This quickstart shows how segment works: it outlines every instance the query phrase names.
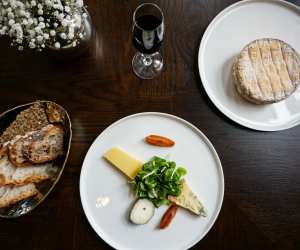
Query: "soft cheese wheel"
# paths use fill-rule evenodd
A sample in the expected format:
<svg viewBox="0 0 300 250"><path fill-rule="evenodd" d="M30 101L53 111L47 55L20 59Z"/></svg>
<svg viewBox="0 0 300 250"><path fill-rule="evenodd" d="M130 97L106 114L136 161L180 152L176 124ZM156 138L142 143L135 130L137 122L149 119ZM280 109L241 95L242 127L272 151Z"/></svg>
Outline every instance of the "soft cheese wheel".
<svg viewBox="0 0 300 250"><path fill-rule="evenodd" d="M294 92L300 83L300 58L296 51L288 44L278 39L260 39L252 42L243 49L239 55L233 67L233 77L236 88L240 95L249 101L258 104L262 104L278 102L286 98Z"/></svg>

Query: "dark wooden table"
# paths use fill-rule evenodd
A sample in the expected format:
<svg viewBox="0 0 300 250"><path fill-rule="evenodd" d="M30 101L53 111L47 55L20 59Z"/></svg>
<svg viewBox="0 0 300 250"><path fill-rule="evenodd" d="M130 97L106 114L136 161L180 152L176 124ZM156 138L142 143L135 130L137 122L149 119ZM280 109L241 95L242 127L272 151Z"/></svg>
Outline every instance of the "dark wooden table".
<svg viewBox="0 0 300 250"><path fill-rule="evenodd" d="M45 53L19 52L10 47L7 39L0 38L0 112L17 105L39 99L52 100L64 106L71 115L74 135L69 159L63 176L54 190L43 204L30 214L15 220L0 220L0 249L21 249L25 250L50 249L112 249L93 230L84 215L79 196L79 176L83 159L91 143L100 132L110 124L120 118L136 112L151 111L165 112L180 116L194 124L207 135L214 145L222 161L225 179L225 194L223 206L219 216L211 231L192 249L285 249L300 249L300 126L285 131L268 133L253 131L239 126L228 119L214 107L203 90L198 72L197 58L198 48L202 35L210 21L223 9L234 2L234 0L169 0L155 1L162 7L166 17L166 35L162 53L166 63L164 73L154 80L144 81L136 78L131 69L131 61L134 51L131 41L131 19L133 11L140 1L134 0L92 0L87 1L96 31L89 52L71 61L63 61L50 57ZM300 6L300 0L293 1Z"/></svg>

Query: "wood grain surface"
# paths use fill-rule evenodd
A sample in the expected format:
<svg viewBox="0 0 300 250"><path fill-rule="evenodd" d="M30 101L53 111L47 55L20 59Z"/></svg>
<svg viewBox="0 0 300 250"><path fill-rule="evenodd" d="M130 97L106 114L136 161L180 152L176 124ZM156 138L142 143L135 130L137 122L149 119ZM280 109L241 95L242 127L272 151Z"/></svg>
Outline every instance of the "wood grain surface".
<svg viewBox="0 0 300 250"><path fill-rule="evenodd" d="M9 40L0 37L0 112L17 105L39 99L52 100L62 105L69 111L72 121L74 135L69 160L61 179L56 187L43 204L30 214L15 220L0 219L0 249L42 250L63 249L83 250L100 249L111 249L93 230L86 219L81 206L79 194L79 177L83 159L90 145L97 135L113 122L120 118L133 113L147 111L167 112L181 117L191 122L204 132L214 145L222 161L225 179L225 195L222 210L214 226L207 236L191 249L245 249L300 249L300 126L280 132L257 132L242 127L229 120L215 108L203 90L198 72L197 56L200 40L209 22L223 9L234 2L234 0L170 0L152 1L159 4L165 13L166 29L165 39L161 51L165 61L165 71L156 79L147 81L138 79L132 72L131 62L134 51L131 39L131 20L134 9L142 1L132 0L90 0L86 2L93 21L95 30L89 51L77 58L63 61L51 56L46 52L42 53L28 51L20 52L9 46ZM295 0L294 3L300 5L300 0Z"/></svg>

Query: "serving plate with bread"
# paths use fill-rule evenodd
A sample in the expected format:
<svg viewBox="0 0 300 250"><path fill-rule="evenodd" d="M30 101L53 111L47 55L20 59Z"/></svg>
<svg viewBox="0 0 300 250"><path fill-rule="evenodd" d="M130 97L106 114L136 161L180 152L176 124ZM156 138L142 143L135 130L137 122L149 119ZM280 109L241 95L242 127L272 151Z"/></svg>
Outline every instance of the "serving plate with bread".
<svg viewBox="0 0 300 250"><path fill-rule="evenodd" d="M64 108L54 102L46 101L37 101L35 102L21 105L7 111L0 115L0 217L7 218L15 218L28 213L40 204L47 196L57 183L64 169L68 156L72 137L71 122L68 114Z"/></svg>
<svg viewBox="0 0 300 250"><path fill-rule="evenodd" d="M222 113L239 124L256 130L267 131L274 131L286 129L296 126L300 123L300 91L298 87L300 83L300 45L299 41L300 33L300 7L285 1L277 0L245 0L233 4L218 14L208 27L203 36L199 49L198 60L199 70L203 86L210 99Z"/></svg>

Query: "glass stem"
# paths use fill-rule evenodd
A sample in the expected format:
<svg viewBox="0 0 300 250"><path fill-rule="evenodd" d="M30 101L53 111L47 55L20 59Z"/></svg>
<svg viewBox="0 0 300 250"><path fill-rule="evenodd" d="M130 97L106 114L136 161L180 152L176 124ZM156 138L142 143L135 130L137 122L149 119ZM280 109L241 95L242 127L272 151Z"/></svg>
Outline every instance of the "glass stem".
<svg viewBox="0 0 300 250"><path fill-rule="evenodd" d="M152 57L151 55L143 54L141 54L143 59L143 64L146 66L150 66L152 63L153 62Z"/></svg>

